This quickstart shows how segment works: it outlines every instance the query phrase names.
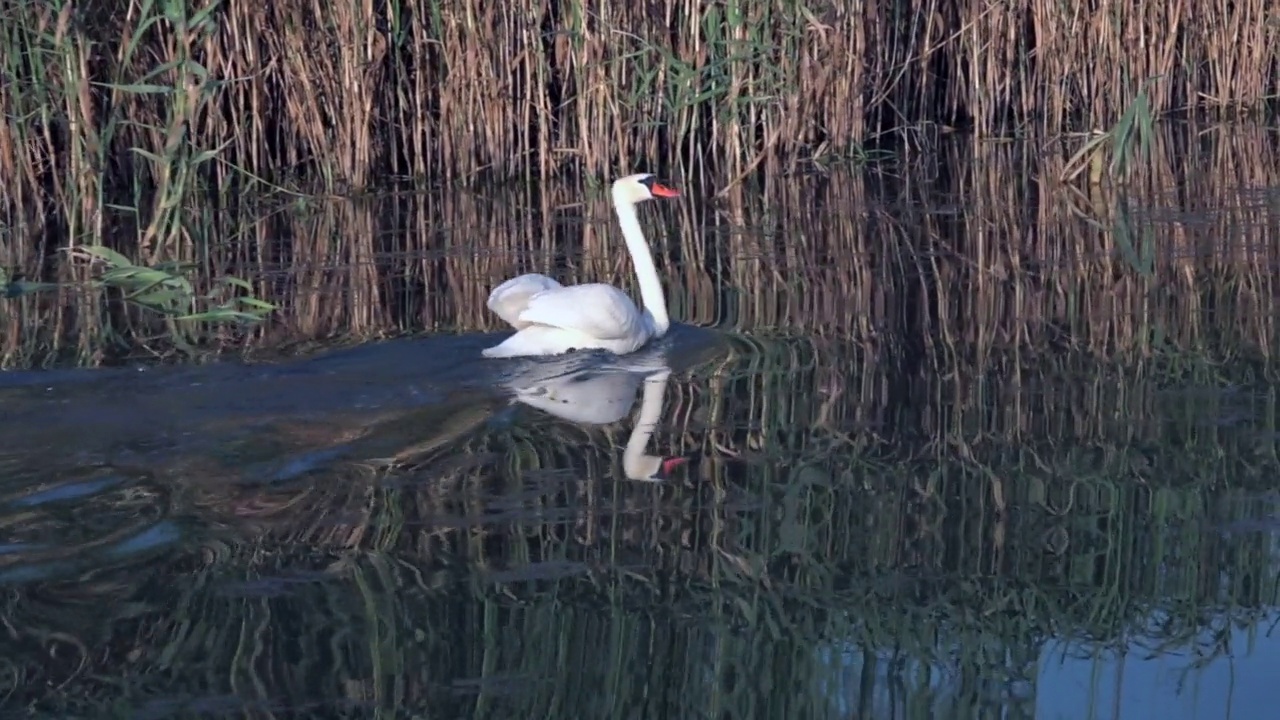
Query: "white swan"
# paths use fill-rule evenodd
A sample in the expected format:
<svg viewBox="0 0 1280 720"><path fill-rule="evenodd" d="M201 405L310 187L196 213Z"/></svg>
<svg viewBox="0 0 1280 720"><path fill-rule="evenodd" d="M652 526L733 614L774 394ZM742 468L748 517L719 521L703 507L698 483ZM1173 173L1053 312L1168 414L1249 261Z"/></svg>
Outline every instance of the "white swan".
<svg viewBox="0 0 1280 720"><path fill-rule="evenodd" d="M623 453L623 470L626 477L633 480L656 482L666 480L676 468L688 461L687 457L649 455L645 451L662 413L666 386L672 370L664 364L651 363L646 365L601 367L578 364L559 364L535 366L508 381L505 386L514 393L516 401L572 422L591 425L609 424L622 419L635 404L637 386L644 384L640 411Z"/></svg>
<svg viewBox="0 0 1280 720"><path fill-rule="evenodd" d="M678 197L678 192L657 182L652 174L642 173L621 178L613 183L611 194L618 220L638 277L644 309L642 313L627 294L608 284L594 283L566 287L541 274L525 274L504 282L492 291L486 306L516 329L516 333L499 344L481 351L485 358L554 355L576 350L603 349L621 355L633 352L650 340L665 335L670 323L662 287L652 256L636 215L635 204L658 197Z"/></svg>

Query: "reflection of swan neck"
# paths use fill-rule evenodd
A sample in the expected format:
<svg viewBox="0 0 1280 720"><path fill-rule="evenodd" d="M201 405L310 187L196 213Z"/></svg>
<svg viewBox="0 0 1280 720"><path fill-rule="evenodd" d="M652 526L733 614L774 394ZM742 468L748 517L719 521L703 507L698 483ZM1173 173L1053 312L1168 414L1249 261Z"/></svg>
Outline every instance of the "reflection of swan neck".
<svg viewBox="0 0 1280 720"><path fill-rule="evenodd" d="M645 449L653 434L663 410L664 395L670 371L665 369L646 378L643 384L642 402L640 412L623 454L623 466L626 477L637 480L651 480L661 469L662 457L645 454Z"/></svg>
<svg viewBox="0 0 1280 720"><path fill-rule="evenodd" d="M643 305L649 316L656 336L664 335L669 326L669 319L662 285L655 266L651 251L638 220L634 203L615 195L614 203L619 222L638 278Z"/></svg>

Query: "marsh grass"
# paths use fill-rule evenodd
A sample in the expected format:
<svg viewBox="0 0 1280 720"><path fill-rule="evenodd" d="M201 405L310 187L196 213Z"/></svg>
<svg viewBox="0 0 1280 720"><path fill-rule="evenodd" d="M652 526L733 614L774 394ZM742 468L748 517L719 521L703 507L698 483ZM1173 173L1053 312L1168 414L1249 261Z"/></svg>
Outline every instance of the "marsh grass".
<svg viewBox="0 0 1280 720"><path fill-rule="evenodd" d="M1072 147L1046 156L1031 144L951 141L930 158L838 172L773 177L740 185L715 200L693 188L685 201L645 206L644 220L676 319L757 333L853 337L881 349L919 348L926 356L980 362L996 351L1029 354L1068 350L1116 360L1162 353L1206 353L1218 358L1271 357L1277 349L1274 306L1278 231L1274 190L1280 186L1280 152L1266 127L1165 124L1151 138L1145 161L1128 165L1121 181L1097 185L1065 180L1076 161ZM565 282L606 281L635 292L632 271L619 246L605 190L569 182L533 187L246 204L224 212L202 214L191 252L175 261L201 264L191 280L197 296L209 294L223 276L243 278L254 287L250 296L279 309L253 327L212 332L220 344L243 351L344 342L424 331L500 331L500 324L483 306L490 288L521 271L548 272ZM8 367L40 363L54 346L80 348L87 359L101 355L101 298L66 287L56 293L34 293L1 302L16 310L0 330L0 355ZM39 248L13 243L30 280L90 281L90 268L64 252L42 268ZM164 337L164 317L132 310L128 322L115 325L140 338Z"/></svg>
<svg viewBox="0 0 1280 720"><path fill-rule="evenodd" d="M282 184L335 192L384 186L391 178L411 178L421 186L502 178L609 177L639 166L724 187L758 172L794 171L830 161L866 159L880 136L967 127L983 138L1018 133L1047 140L1061 133L1114 126L1134 100L1133 78L1163 78L1147 95L1152 116L1183 110L1231 111L1259 107L1275 96L1280 27L1264 0L1250 0L1220 12L1201 11L1187 0L1159 7L1109 0L1083 10L1051 0L972 4L932 0L913 13L894 3L715 3L663 0L658 5L520 2L494 7L472 0L314 3L290 0L263 7L237 0L97 4L0 2L0 111L0 180L7 189L0 220L48 248L125 233L145 264L175 259L191 241L188 215L199 201L233 206L247 194Z"/></svg>
<svg viewBox="0 0 1280 720"><path fill-rule="evenodd" d="M70 328L65 338L56 333L36 331L25 335L33 365L66 360L80 364L100 364L106 356L139 353L162 357L177 351L189 359L208 353L211 339L234 340L237 331L257 323L276 309L274 305L254 297L251 283L228 274L207 279L208 288L198 289L198 263L162 262L150 267L138 265L113 249L97 245L78 245L67 250L69 261L84 267L84 272L69 271L83 280L77 283L33 282L0 273L0 286L5 288L4 298L21 308L23 298L39 301L39 296L75 296L77 309L90 305L104 309L101 317L80 318L80 327ZM62 346L76 343L75 350ZM141 308L142 313L128 311Z"/></svg>
<svg viewBox="0 0 1280 720"><path fill-rule="evenodd" d="M1150 90L1155 78L1147 78L1137 91L1132 101L1114 126L1106 131L1091 134L1088 139L1068 161L1062 179L1069 182L1087 169L1089 173L1089 183L1094 184L1101 182L1105 174L1113 178L1123 178L1132 164L1145 162L1150 159L1152 137L1155 131L1156 118L1151 107Z"/></svg>

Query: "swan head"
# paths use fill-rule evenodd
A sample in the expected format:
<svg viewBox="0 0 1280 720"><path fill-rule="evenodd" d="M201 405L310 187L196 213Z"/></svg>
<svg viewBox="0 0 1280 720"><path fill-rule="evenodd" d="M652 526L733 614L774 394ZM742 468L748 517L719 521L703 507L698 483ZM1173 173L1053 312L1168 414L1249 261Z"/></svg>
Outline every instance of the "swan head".
<svg viewBox="0 0 1280 720"><path fill-rule="evenodd" d="M625 203L634 204L657 198L670 198L679 196L679 192L674 189L660 183L653 174L645 173L639 173L626 176L617 180L613 183L611 192L615 204Z"/></svg>

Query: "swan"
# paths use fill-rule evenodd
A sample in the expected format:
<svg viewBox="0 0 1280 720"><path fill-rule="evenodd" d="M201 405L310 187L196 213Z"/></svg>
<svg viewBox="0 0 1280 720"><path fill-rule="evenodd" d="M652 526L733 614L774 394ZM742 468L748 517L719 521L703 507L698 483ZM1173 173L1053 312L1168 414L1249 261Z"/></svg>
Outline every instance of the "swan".
<svg viewBox="0 0 1280 720"><path fill-rule="evenodd" d="M640 410L623 453L623 473L630 480L660 482L669 479L674 470L689 461L689 457L652 455L645 452L662 413L666 388L671 371L669 366L660 361L656 363L602 366L587 362L534 366L507 381L505 385L513 395L513 400L575 423L590 425L610 424L623 418L635 404L637 387L644 384Z"/></svg>
<svg viewBox="0 0 1280 720"><path fill-rule="evenodd" d="M541 274L524 274L506 281L492 291L487 302L488 308L516 329L516 333L497 345L483 350L481 355L491 358L556 355L577 350L602 349L621 356L633 352L651 339L661 337L667 332L670 323L662 286L649 248L637 218L635 205L651 199L679 197L678 191L661 184L650 173L638 173L615 180L611 189L612 202L637 274L644 308L643 314L627 294L609 284L593 283L566 287Z"/></svg>

